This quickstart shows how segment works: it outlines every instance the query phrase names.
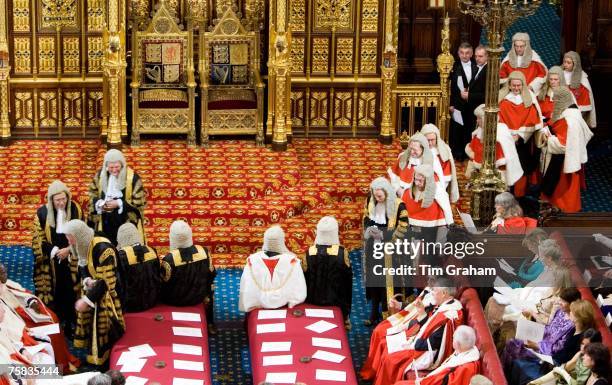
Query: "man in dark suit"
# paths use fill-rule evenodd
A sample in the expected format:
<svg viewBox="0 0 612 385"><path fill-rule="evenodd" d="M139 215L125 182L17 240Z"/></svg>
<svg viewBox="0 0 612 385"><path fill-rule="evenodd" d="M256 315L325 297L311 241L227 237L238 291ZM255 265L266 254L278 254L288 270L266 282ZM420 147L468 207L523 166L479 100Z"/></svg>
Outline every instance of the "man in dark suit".
<svg viewBox="0 0 612 385"><path fill-rule="evenodd" d="M450 145L455 159L459 161L463 160L466 156L464 150L465 146L470 140L470 135L474 127L474 121L473 110L476 106L470 108L468 101L468 95L471 84L478 70L476 63L473 59L473 47L468 43L464 42L459 46L458 51L459 61L456 61L450 74L451 84L451 95L450 108L451 118Z"/></svg>
<svg viewBox="0 0 612 385"><path fill-rule="evenodd" d="M485 46L479 45L474 51L474 57L477 68L475 75L474 75L467 94L467 103L469 107L469 111L473 113L476 107L485 103L486 84L488 56Z"/></svg>

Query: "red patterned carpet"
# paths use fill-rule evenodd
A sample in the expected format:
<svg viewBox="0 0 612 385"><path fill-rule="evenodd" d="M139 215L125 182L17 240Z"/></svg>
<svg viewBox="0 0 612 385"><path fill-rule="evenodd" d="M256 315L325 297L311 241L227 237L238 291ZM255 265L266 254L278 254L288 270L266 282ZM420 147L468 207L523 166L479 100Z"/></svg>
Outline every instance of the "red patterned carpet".
<svg viewBox="0 0 612 385"><path fill-rule="evenodd" d="M399 145L384 146L374 139L310 140L296 139L287 152L277 153L267 148L259 148L249 141L214 141L209 149L187 148L183 142L166 140L147 141L142 146L123 149L128 162L143 179L147 194L146 229L149 243L161 252L167 251L169 225L177 218L187 220L193 228L195 242L208 246L214 255L217 266L242 266L246 256L261 246L263 233L270 224L279 223L287 230L287 244L294 252L303 252L313 241L317 222L323 215L334 215L340 223L342 242L350 249L361 245L360 225L363 201L372 178L386 174L386 170L400 151ZM105 150L98 141L17 141L7 148L0 148L0 244L29 244L31 237L31 224L36 208L43 203L48 183L59 178L70 186L74 199L86 208L88 184L102 161ZM458 165L458 173L462 176L464 168ZM461 206L465 206L467 199L462 199Z"/></svg>

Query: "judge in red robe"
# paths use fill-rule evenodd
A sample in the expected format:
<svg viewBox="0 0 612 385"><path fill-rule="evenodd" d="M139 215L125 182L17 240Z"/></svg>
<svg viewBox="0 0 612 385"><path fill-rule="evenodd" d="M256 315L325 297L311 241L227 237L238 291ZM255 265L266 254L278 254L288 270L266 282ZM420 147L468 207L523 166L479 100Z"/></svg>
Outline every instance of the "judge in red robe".
<svg viewBox="0 0 612 385"><path fill-rule="evenodd" d="M448 279L440 278L436 282L433 292L434 300L437 306L433 312L420 327L418 333L407 340L402 347L402 350L385 355L375 377L374 385L387 385L402 380L406 370L435 370L451 354L452 346L452 337L457 327L463 323L463 312L461 303L454 296L457 290ZM425 309L421 307L420 314L424 313Z"/></svg>
<svg viewBox="0 0 612 385"><path fill-rule="evenodd" d="M516 147L515 142L506 124L498 123L496 135L496 147L495 166L499 170L503 180L508 186L512 186L516 181L520 179L523 173ZM472 141L466 145L465 151L469 159L465 174L470 179L473 172L481 169L484 156L483 136L484 116L484 103L475 109L474 113L476 117L477 127L472 133Z"/></svg>
<svg viewBox="0 0 612 385"><path fill-rule="evenodd" d="M426 287L415 300L409 303L402 308L402 304L394 299L390 300L388 306L390 312L396 311L397 308L401 309L390 316L376 326L372 333L368 355L360 371L361 377L365 379L373 379L383 359L387 354L388 348L386 336L404 332L406 339L416 334L420 327L419 321L423 321L428 315L420 312L421 305L426 309L433 308L434 302L433 291L431 287Z"/></svg>
<svg viewBox="0 0 612 385"><path fill-rule="evenodd" d="M583 116L587 124L591 128L596 128L596 118L595 103L592 89L586 73L582 70L580 57L577 52L570 51L565 53L563 61L564 78L565 82L569 87L576 100L578 108L583 114Z"/></svg>
<svg viewBox="0 0 612 385"><path fill-rule="evenodd" d="M528 185L537 183L537 172L539 152L535 142L532 138L533 134L543 126L543 121L536 98L526 85L525 78L521 72L516 71L510 74L508 82L500 91L499 98L499 122L507 125L515 141L518 155L524 174L513 186L515 196L521 197L526 194Z"/></svg>
<svg viewBox="0 0 612 385"><path fill-rule="evenodd" d="M555 90L562 86L566 86L564 74L562 68L558 66L554 66L549 69L546 82L540 91L537 98L538 104L540 108L545 125L550 121L554 107L553 99L554 91Z"/></svg>
<svg viewBox="0 0 612 385"><path fill-rule="evenodd" d="M562 88L554 94L555 107L551 121L550 130L547 134L546 146L543 151L542 164L543 179L542 184L542 198L561 210L565 212L578 212L581 208L580 192L581 188L581 174L584 166L588 159L586 146L593 135L574 102L570 91L566 88Z"/></svg>
<svg viewBox="0 0 612 385"><path fill-rule="evenodd" d="M537 226L537 220L535 219L523 216L523 211L518 202L512 194L508 192L499 193L495 198L495 207L496 213L490 227L495 232L499 234L525 234Z"/></svg>
<svg viewBox="0 0 612 385"><path fill-rule="evenodd" d="M433 163L434 173L438 176L438 180L442 181L452 203L456 203L459 198L459 193L456 170L455 163L451 149L448 144L444 142L440 135L439 128L433 124L429 123L423 126L420 132L425 136L428 141L429 147L433 157Z"/></svg>
<svg viewBox="0 0 612 385"><path fill-rule="evenodd" d="M526 33L516 33L512 39L513 46L505 58L504 58L500 67L500 84L505 84L509 79L509 75L516 70L520 72L525 76L527 86L537 95L545 81L547 72L547 68L538 54L531 48L529 35Z"/></svg>
<svg viewBox="0 0 612 385"><path fill-rule="evenodd" d="M430 165L423 164L415 168L414 184L409 189L405 190L402 199L405 204L409 214L409 223L412 228L416 227L421 228L435 228L452 224L453 220L449 197L443 186L443 182L435 181L433 167Z"/></svg>
<svg viewBox="0 0 612 385"><path fill-rule="evenodd" d="M401 198L405 189L407 189L412 186L414 174L414 168L422 164L428 164L433 166L433 155L430 150L427 138L419 132L413 135L410 139L408 148L399 155L397 160L393 166L388 169L389 178L393 189L397 192L397 196Z"/></svg>
<svg viewBox="0 0 612 385"><path fill-rule="evenodd" d="M453 344L454 352L436 369L429 373L425 376L409 380L396 382L395 385L438 385L442 384L451 385L470 385L471 378L480 372L480 353L478 349L475 345L476 341L476 335L474 329L466 325L462 325L458 327L453 336ZM406 373L407 377L413 373Z"/></svg>

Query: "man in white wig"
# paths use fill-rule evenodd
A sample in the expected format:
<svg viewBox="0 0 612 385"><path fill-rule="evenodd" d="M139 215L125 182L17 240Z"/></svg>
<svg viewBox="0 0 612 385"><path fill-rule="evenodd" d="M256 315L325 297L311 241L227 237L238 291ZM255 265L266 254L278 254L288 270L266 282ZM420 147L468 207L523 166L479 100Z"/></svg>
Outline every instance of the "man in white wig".
<svg viewBox="0 0 612 385"><path fill-rule="evenodd" d="M314 245L310 247L302 260L302 264L307 286L307 303L320 306L337 306L341 309L346 325L350 325L349 318L352 301L352 270L348 251L340 244L338 232L338 223L333 216L325 216L317 223L317 233Z"/></svg>
<svg viewBox="0 0 612 385"><path fill-rule="evenodd" d="M161 293L161 298L164 303L175 306L191 306L199 304L206 304L207 321L210 325L214 324L213 281L216 273L211 256L207 249L200 245L194 245L191 227L185 221L177 220L172 223L169 232L169 253L162 257L161 265L163 282ZM214 326L209 327L214 333Z"/></svg>
<svg viewBox="0 0 612 385"><path fill-rule="evenodd" d="M143 223L145 200L145 193L141 178L132 169L128 167L124 156L119 150L111 149L105 155L102 168L96 173L89 187L89 202L90 224L95 230L101 232L115 245L118 230L121 225L129 221L138 227L145 239Z"/></svg>
<svg viewBox="0 0 612 385"><path fill-rule="evenodd" d="M451 149L445 141L441 138L439 128L433 124L429 123L423 126L420 132L427 138L430 150L433 156L433 165L434 173L438 176L438 180L443 182L444 187L448 193L452 203L456 203L459 198L459 193L455 163Z"/></svg>
<svg viewBox="0 0 612 385"><path fill-rule="evenodd" d="M562 66L563 66L564 79L566 83L575 97L579 109L584 115L585 120L591 129L596 127L596 117L595 102L592 89L587 75L582 69L580 55L574 51L570 51L565 53Z"/></svg>
<svg viewBox="0 0 612 385"><path fill-rule="evenodd" d="M394 165L388 169L388 173L391 184L398 197L402 196L405 189L409 188L413 184L414 170L416 166L423 164L428 164L433 166L433 161L434 157L431 151L426 137L421 133L417 131L410 139L408 148L399 155Z"/></svg>
<svg viewBox="0 0 612 385"><path fill-rule="evenodd" d="M240 282L239 307L241 311L248 312L258 308L275 309L286 305L291 308L305 301L307 294L307 288L300 260L297 256L289 251L285 245L285 234L280 226L276 225L266 229L262 250L248 257Z"/></svg>
<svg viewBox="0 0 612 385"><path fill-rule="evenodd" d="M593 135L574 102L571 92L566 87L562 87L554 93L554 108L549 128L550 132L546 132L547 139L542 158L542 197L556 207L565 212L578 212L581 208L580 194L581 190L581 176L582 168L588 159L586 146Z"/></svg>
<svg viewBox="0 0 612 385"><path fill-rule="evenodd" d="M519 180L523 173L513 137L505 123L497 123L495 165L498 169L503 179L508 186L511 186ZM475 109L474 114L476 117L477 127L472 133L472 141L466 145L465 151L469 159L465 174L470 179L473 172L481 169L484 156L483 135L484 125L485 105L483 104Z"/></svg>
<svg viewBox="0 0 612 385"><path fill-rule="evenodd" d="M507 55L503 60L500 69L500 84L505 84L508 80L510 74L514 71L520 71L525 77L527 85L536 95L546 80L547 68L538 54L532 48L530 42L530 36L526 33L516 33L512 39L513 46Z"/></svg>

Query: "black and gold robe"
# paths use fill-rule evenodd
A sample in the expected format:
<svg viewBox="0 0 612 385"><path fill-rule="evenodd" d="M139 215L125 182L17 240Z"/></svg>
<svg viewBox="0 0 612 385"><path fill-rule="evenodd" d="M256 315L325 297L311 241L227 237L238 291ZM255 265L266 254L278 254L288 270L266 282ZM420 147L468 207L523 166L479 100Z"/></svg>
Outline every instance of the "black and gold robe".
<svg viewBox="0 0 612 385"><path fill-rule="evenodd" d="M123 284L123 292L122 301L124 312L140 312L151 308L157 303L162 281L160 261L154 249L148 246L136 244L137 245L128 246L118 250L119 262Z"/></svg>
<svg viewBox="0 0 612 385"><path fill-rule="evenodd" d="M113 345L125 331L125 326L122 309L118 291L120 285L118 281L117 266L117 252L108 239L96 235L90 244L87 258L88 262L87 266L80 269L80 275L82 279L89 277L95 281L93 287L85 288L83 293L89 301L95 304L95 308L77 314L77 328L75 333L74 346L78 348L89 348L87 362L94 365L104 365L108 359Z"/></svg>
<svg viewBox="0 0 612 385"><path fill-rule="evenodd" d="M47 215L56 216L57 212L48 213L47 206L40 206L34 218L32 231L33 235L32 246L35 259L34 272L35 295L39 298L57 314L60 320L67 322L74 322L75 318L74 304L80 293L80 287L77 275L77 256L73 255L68 259L61 261L57 257L52 260L49 258L54 247L66 248L69 244L65 234L58 234L55 227L50 226L47 222ZM79 205L71 200L70 209L70 219L78 219L83 220L83 214Z"/></svg>
<svg viewBox="0 0 612 385"><path fill-rule="evenodd" d="M347 319L350 313L352 302L352 278L353 274L348 253L342 245L314 245L309 248L302 262L302 266L307 286L307 297L305 302L311 304L319 306L339 306L345 319Z"/></svg>
<svg viewBox="0 0 612 385"><path fill-rule="evenodd" d="M111 241L113 245L117 245L117 233L120 226L128 221L134 224L142 235L142 239L145 241L144 220L145 193L141 178L128 166L126 174L126 186L122 191L122 196L123 211L119 215L119 208L115 209L111 212L102 212L102 214L98 214L95 207L96 202L101 199L105 199L105 193L102 189L100 182L100 174L103 170L99 170L94 177L89 187L89 196L90 200L89 205L89 223L95 230L104 234Z"/></svg>
<svg viewBox="0 0 612 385"><path fill-rule="evenodd" d="M209 323L213 323L213 292L212 285L216 272L212 260L208 252L204 247L196 245L186 248L182 248L173 250L162 258L162 276L163 280L161 296L162 301L167 304L177 306L191 306L199 304L206 303L207 317Z"/></svg>

